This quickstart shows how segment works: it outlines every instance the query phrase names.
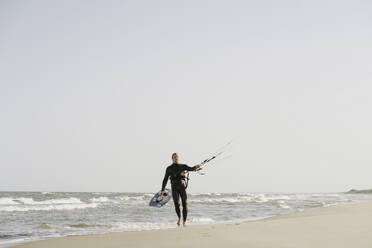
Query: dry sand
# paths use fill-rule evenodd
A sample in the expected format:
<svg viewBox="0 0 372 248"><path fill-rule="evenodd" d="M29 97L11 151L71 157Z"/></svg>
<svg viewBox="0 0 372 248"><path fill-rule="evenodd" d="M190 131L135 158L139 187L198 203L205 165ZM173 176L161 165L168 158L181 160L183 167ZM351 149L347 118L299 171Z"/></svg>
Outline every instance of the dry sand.
<svg viewBox="0 0 372 248"><path fill-rule="evenodd" d="M171 229L134 232L111 233L96 235L71 236L28 243L16 246L26 248L71 248L75 247L82 248L142 248L147 247L171 248L193 247L214 248L218 247L271 248L366 248L372 248L372 202L347 204L313 209L302 212L279 216L257 221L246 222L238 224L226 224L182 227Z"/></svg>

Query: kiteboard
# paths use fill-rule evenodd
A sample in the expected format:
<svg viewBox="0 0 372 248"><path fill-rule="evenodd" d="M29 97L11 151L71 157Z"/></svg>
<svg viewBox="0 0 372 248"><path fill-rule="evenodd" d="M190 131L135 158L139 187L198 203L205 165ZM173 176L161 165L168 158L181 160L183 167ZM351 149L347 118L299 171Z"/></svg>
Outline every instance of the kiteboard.
<svg viewBox="0 0 372 248"><path fill-rule="evenodd" d="M149 204L149 206L156 207L160 208L161 207L165 205L172 197L172 194L170 189L165 189L164 191L164 195L165 196L161 197L161 191L158 192L154 195Z"/></svg>

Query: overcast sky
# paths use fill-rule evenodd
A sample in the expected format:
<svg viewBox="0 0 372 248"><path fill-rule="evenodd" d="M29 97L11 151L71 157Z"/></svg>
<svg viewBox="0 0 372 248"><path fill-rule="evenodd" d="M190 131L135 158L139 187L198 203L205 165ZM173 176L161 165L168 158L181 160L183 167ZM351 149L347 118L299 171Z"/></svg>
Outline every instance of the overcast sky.
<svg viewBox="0 0 372 248"><path fill-rule="evenodd" d="M192 175L189 192L337 192L355 188L371 188L372 160L372 3L368 1L285 1L173 1L8 1L0 1L0 190L55 191L105 191L154 192L160 189L165 169L171 162L170 157L173 152L179 152L181 162L191 166L203 160L232 138L233 142L226 154L232 157L206 167L206 176Z"/></svg>

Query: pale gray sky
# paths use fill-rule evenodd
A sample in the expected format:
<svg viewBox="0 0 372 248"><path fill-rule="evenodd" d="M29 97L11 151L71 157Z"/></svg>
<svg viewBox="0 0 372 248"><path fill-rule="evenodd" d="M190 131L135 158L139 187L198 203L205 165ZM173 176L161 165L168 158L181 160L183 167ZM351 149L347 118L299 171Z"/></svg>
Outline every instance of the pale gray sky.
<svg viewBox="0 0 372 248"><path fill-rule="evenodd" d="M182 162L193 165L203 160L206 156L231 139L236 137L229 152L233 157L209 166L206 177L192 175L189 190L193 192L267 191L276 192L324 192L343 191L352 188L371 188L372 160L371 156L372 144L372 3L368 1L277 1L31 1L0 1L0 190L73 191L159 191L166 166L170 164L170 153L178 151Z"/></svg>

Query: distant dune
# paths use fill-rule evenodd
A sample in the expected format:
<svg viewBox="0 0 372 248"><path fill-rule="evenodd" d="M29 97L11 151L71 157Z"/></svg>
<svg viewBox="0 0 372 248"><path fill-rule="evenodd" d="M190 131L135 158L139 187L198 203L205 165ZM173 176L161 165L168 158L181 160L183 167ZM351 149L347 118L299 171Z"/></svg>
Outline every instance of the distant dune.
<svg viewBox="0 0 372 248"><path fill-rule="evenodd" d="M352 189L347 192L345 193L356 194L372 194L372 189L360 190Z"/></svg>

